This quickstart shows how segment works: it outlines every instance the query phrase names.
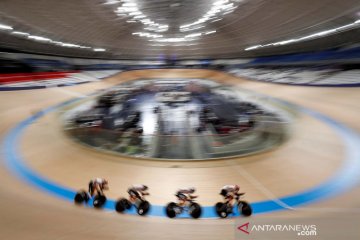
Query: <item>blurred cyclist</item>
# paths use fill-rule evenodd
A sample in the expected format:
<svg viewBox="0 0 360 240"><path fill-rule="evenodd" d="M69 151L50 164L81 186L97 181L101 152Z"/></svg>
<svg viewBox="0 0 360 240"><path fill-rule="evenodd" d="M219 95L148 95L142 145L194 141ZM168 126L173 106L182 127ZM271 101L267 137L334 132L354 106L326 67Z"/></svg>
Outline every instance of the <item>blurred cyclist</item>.
<svg viewBox="0 0 360 240"><path fill-rule="evenodd" d="M175 195L178 199L178 202L179 206L183 206L188 202L193 199L199 197L192 194L196 193L194 192L197 190L193 187L188 187L190 188L186 188L180 189L178 190Z"/></svg>
<svg viewBox="0 0 360 240"><path fill-rule="evenodd" d="M150 194L146 191L148 190L148 186L141 184L136 184L132 186L127 191L130 197L130 201L133 202L135 202L137 199L144 200L143 197L143 196L148 195Z"/></svg>
<svg viewBox="0 0 360 240"><path fill-rule="evenodd" d="M230 205L232 207L234 202L234 198L237 202L238 201L240 196L244 194L245 193L239 193L240 187L237 185L226 185L221 188L220 196L221 195L225 198L226 202L225 203Z"/></svg>
<svg viewBox="0 0 360 240"><path fill-rule="evenodd" d="M108 182L106 179L100 178L95 178L89 182L89 190L88 190L91 197L93 197L96 193L100 195L104 195L103 190L107 190L109 189Z"/></svg>

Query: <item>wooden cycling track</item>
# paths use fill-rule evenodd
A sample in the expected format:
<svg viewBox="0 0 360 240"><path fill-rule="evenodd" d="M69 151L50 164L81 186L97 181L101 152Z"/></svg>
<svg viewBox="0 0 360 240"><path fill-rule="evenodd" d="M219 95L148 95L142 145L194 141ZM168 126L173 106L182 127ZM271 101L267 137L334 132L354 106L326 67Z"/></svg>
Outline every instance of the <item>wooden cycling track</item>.
<svg viewBox="0 0 360 240"><path fill-rule="evenodd" d="M272 151L243 158L233 158L225 160L181 163L138 160L101 153L86 148L75 143L63 134L57 112L46 114L27 129L19 144L19 150L30 168L42 175L62 185L76 189L85 188L88 180L97 176L103 176L109 179L110 185L109 197L114 199L125 195L126 188L133 183L146 183L150 188L149 201L154 204L163 205L174 200L174 192L178 187L193 186L198 190L200 204L209 206L220 200L219 188L226 184L238 183L246 194L246 201L253 202L294 194L326 181L341 165L345 154L344 145L331 128L322 122L305 114L299 114L294 124L292 137L282 146ZM8 171L3 163L0 172L0 239L146 239L150 238L163 239L234 239L235 219L201 219L201 220L130 216L78 207L68 202L47 194L19 179ZM141 70L124 72L103 81L63 88L0 92L0 133L2 138L21 121L42 109L101 89L105 89L121 82L146 78L201 78L210 79L281 99L315 110L359 132L360 128L360 88L311 87L271 84L240 79L222 72L208 70L165 69L161 70ZM354 226L347 236L356 236L360 217L360 190L358 186L342 194L315 203L284 211L265 214L264 217L287 218L307 218L324 221L334 214L344 214ZM325 231L322 236L335 237ZM257 219L257 215L250 218Z"/></svg>

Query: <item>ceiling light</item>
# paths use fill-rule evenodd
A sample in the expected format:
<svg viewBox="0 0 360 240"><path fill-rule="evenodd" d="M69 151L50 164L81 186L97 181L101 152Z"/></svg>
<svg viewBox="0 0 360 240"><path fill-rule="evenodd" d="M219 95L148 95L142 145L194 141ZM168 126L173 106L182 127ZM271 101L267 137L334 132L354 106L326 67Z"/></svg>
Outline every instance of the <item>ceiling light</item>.
<svg viewBox="0 0 360 240"><path fill-rule="evenodd" d="M202 35L202 33L195 33L191 34L185 35L185 38L193 38L198 37Z"/></svg>
<svg viewBox="0 0 360 240"><path fill-rule="evenodd" d="M204 26L206 25L194 25L196 26L185 27L181 28L180 26L180 31L183 32L191 31L196 30L202 28L206 27Z"/></svg>
<svg viewBox="0 0 360 240"><path fill-rule="evenodd" d="M104 52L107 50L103 48L93 48L93 51L98 52Z"/></svg>
<svg viewBox="0 0 360 240"><path fill-rule="evenodd" d="M262 47L262 45L254 45L256 46L249 47L244 50L246 51L256 49Z"/></svg>
<svg viewBox="0 0 360 240"><path fill-rule="evenodd" d="M213 31L209 31L204 34L207 35L211 34L216 33L216 30L211 30Z"/></svg>
<svg viewBox="0 0 360 240"><path fill-rule="evenodd" d="M148 25L154 27L151 29L146 29L146 30L158 32L163 32L168 30L168 25L156 23L152 20L146 17L146 16L138 7L135 1L129 0L121 0L123 1L119 1L123 4L121 6L116 8L115 13L119 16L126 16L132 18L131 21L126 21L129 23L135 22L139 22L145 25Z"/></svg>
<svg viewBox="0 0 360 240"><path fill-rule="evenodd" d="M142 13L138 11L134 11L136 12L130 12L129 15L130 16L142 15Z"/></svg>
<svg viewBox="0 0 360 240"><path fill-rule="evenodd" d="M135 7L138 5L136 3L132 2L125 2L125 4L124 2L122 6L127 7Z"/></svg>
<svg viewBox="0 0 360 240"><path fill-rule="evenodd" d="M134 16L133 19L142 19L147 17L144 15L136 15L138 16Z"/></svg>
<svg viewBox="0 0 360 240"><path fill-rule="evenodd" d="M180 31L187 31L183 29L186 29L199 24L204 23L210 20L215 20L211 22L213 22L216 20L222 20L221 16L228 14L234 11L239 5L238 4L242 1L236 1L237 3L236 7L233 2L230 2L230 0L219 0L214 2L210 10L203 15L202 17L195 21L191 23L185 24L180 26Z"/></svg>
<svg viewBox="0 0 360 240"><path fill-rule="evenodd" d="M11 34L24 36L28 36L31 34L24 32L16 31L12 31L14 32L11 32Z"/></svg>
<svg viewBox="0 0 360 240"><path fill-rule="evenodd" d="M252 46L244 49L246 51L262 48L266 47L283 45L314 39L327 36L355 28L360 27L360 19L352 23L348 24L335 28L315 33L311 34L301 37L293 39L285 40L282 41L265 44Z"/></svg>
<svg viewBox="0 0 360 240"><path fill-rule="evenodd" d="M29 35L28 38L33 40L40 41L51 41L51 39L44 37L32 35Z"/></svg>
<svg viewBox="0 0 360 240"><path fill-rule="evenodd" d="M14 31L9 32L10 34L18 36L23 36L30 40L37 41L48 44L52 44L56 46L66 47L73 48L91 49L93 47L85 46L73 43L67 43L59 41L56 41L46 37L35 35L31 35L30 33L19 31L14 30ZM13 28L10 26L4 24L0 24L0 29L12 30ZM101 51L105 51L105 49L100 48L97 50Z"/></svg>
<svg viewBox="0 0 360 240"><path fill-rule="evenodd" d="M9 26L10 25L0 24L0 29L3 30L13 30L13 27Z"/></svg>
<svg viewBox="0 0 360 240"><path fill-rule="evenodd" d="M220 0L215 2L214 1L213 5L217 6L225 4L229 2L228 0Z"/></svg>
<svg viewBox="0 0 360 240"><path fill-rule="evenodd" d="M62 43L61 46L66 47L81 47L79 45L70 43Z"/></svg>
<svg viewBox="0 0 360 240"><path fill-rule="evenodd" d="M106 5L110 5L120 3L120 1L118 0L108 0L104 3L102 4Z"/></svg>

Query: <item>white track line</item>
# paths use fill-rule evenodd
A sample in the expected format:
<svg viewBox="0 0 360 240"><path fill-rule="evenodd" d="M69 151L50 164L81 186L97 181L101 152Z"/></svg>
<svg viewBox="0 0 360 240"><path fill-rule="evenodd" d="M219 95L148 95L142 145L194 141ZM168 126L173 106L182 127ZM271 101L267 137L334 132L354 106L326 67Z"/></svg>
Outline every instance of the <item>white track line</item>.
<svg viewBox="0 0 360 240"><path fill-rule="evenodd" d="M254 177L249 173L242 167L237 164L235 164L230 166L238 172L239 172L241 176L251 183L261 192L272 201L278 204L278 205L290 210L295 210L294 208L281 201L269 190L260 182Z"/></svg>

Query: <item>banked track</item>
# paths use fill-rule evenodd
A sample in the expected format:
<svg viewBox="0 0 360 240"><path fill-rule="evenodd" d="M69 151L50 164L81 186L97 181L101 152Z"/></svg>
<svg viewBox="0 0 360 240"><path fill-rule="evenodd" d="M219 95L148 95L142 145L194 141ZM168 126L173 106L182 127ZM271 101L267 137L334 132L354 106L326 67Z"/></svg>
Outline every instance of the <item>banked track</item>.
<svg viewBox="0 0 360 240"><path fill-rule="evenodd" d="M61 102L69 97L64 95L73 95L89 92L97 89L100 88L106 87L119 82L119 79L123 80L127 80L136 79L147 77L174 77L174 76L178 78L181 77L204 78L214 79L220 81L227 82L225 83L237 84L244 83L245 87L251 87L252 82L242 81L241 80L228 76L228 75L217 72L202 70L154 70L146 71L137 71L124 73L110 79L104 83L98 84L90 84L83 88L79 87L70 87L72 88L67 91L65 92L61 91L61 92L54 91L50 92L53 93L52 96L55 93L61 95L58 99L53 99L55 103L56 102ZM226 168L235 168L232 166L225 166L227 167L220 166L216 168L207 166L196 166L197 170L202 170L206 168L207 169L209 174L213 173L214 169L217 169L225 172L230 170ZM233 181L237 178L235 177L229 177L227 180L224 176L219 182L218 186L214 187L213 192L218 191L217 187L222 184L219 183L229 183L229 181ZM26 96L22 96L14 97L15 102L19 100L20 102L32 97L31 94L22 94ZM36 104L37 111L38 110L42 109L47 106L47 104L43 102ZM40 90L43 92L36 92L40 95L44 95L42 97L46 98L46 95L49 95L50 90ZM34 170L39 170L40 168L38 166L34 165L33 166L31 162L33 160L30 158L25 157L26 161L30 160L29 161L29 162L32 167L36 166L35 168L39 168ZM309 111L308 112L308 113L312 114L316 117L322 118L322 120L324 120L324 116L322 116L316 113ZM273 152L275 153L270 153L266 154L266 158L270 154L274 154L279 156L279 152L284 149L280 149ZM177 186L182 183L181 179L177 179L177 181L174 181L174 185ZM71 208L73 207L71 206L67 206L67 203L62 203L65 204L67 209L68 207L70 211L79 211ZM190 165L183 169L187 169L189 171L193 171L191 164L188 164ZM261 165L262 161L257 162L253 163L250 164L255 165L258 163L260 169ZM200 194L201 198L205 198L207 194L205 192L204 194ZM158 221L153 219L149 218L149 220L140 220L143 221L150 221L150 222L154 221ZM43 173L41 171L47 172L46 171L46 169L41 169L39 173ZM126 216L121 216L119 219L124 220ZM90 154L86 157L95 157L91 155L94 153L88 153ZM19 110L19 106L21 107L21 105L22 104L18 105L15 104L15 108L16 106ZM154 202L160 201L161 199L155 199L154 198ZM149 166L147 167L143 167L146 168L154 168L154 166ZM43 149L43 154L46 155L46 150ZM211 198L209 202L214 201L214 197ZM20 118L16 119L16 117L13 118L18 121L22 119ZM82 151L87 152L87 150L82 149L78 151ZM247 200L251 200L251 192L249 195L249 199ZM21 147L20 150L26 149L26 147ZM254 196L254 199L259 198L259 196ZM83 169L79 169L80 172L85 170ZM235 161L235 165L239 164L239 163ZM249 190L247 191L251 191L252 188L248 188ZM24 156L27 156L26 151L25 152ZM286 152L282 152L281 154L286 154ZM162 169L166 169L166 165L165 167L162 167ZM292 153L287 156L289 156L293 155L293 153ZM88 179L84 180L83 181L85 183ZM36 91L32 91L33 95ZM6 106L2 106L2 108L6 108ZM15 120L13 125L17 123ZM32 136L33 138L37 138L36 136ZM194 179L193 181L195 182L198 180ZM264 179L259 179L257 180L261 181ZM286 201L285 202L286 205L289 205ZM74 149L75 149L79 146L75 146ZM123 189L118 190L122 192ZM26 140L25 143L21 143L26 145ZM21 97L25 97L22 100ZM31 154L29 155L33 155L32 158L35 155ZM205 174L202 171L201 174ZM203 182L202 185L206 185ZM188 182L186 183L191 182L191 181L186 181ZM167 199L162 199L163 200L169 200ZM254 86L255 88L259 86ZM27 135L26 137L25 135L25 141L26 139ZM6 148L7 150L10 148ZM88 89L86 89L87 86ZM316 143L319 144L319 142ZM73 149L70 150L73 151ZM77 187L76 184L75 187ZM219 199L218 196L217 199ZM224 223L224 221L221 222ZM94 85L92 86L89 85ZM21 98L19 99L16 98ZM70 185L71 187L71 182Z"/></svg>

